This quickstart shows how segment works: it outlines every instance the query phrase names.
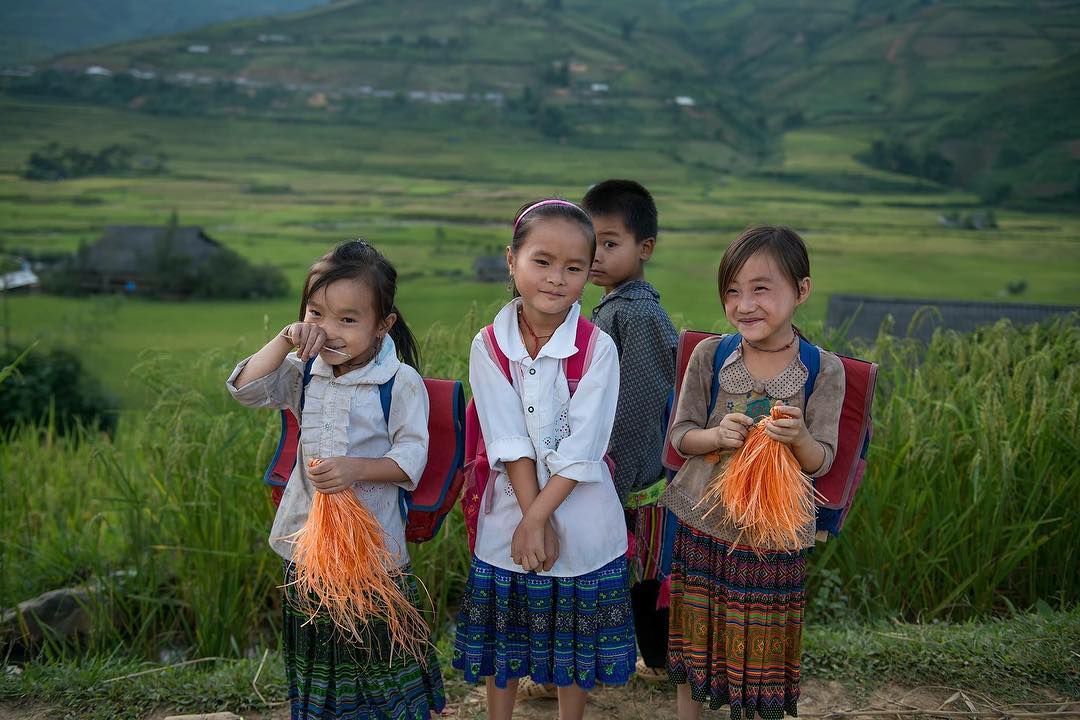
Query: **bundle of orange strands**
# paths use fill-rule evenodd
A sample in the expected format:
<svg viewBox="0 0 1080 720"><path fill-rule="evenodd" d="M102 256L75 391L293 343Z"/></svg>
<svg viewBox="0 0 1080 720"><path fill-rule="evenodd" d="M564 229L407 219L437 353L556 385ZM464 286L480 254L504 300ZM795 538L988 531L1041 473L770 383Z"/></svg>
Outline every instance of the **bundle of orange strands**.
<svg viewBox="0 0 1080 720"><path fill-rule="evenodd" d="M409 600L398 583L402 576L385 544L382 529L375 517L359 502L351 490L332 494L315 492L306 525L288 538L295 543L294 550L296 604L313 619L321 611L354 642L363 643L362 628L365 623L373 620L386 622L391 643L405 654L423 662L426 656L427 626L421 613ZM314 458L307 465L312 468L322 462Z"/></svg>
<svg viewBox="0 0 1080 720"><path fill-rule="evenodd" d="M710 506L704 518L722 507L741 533L740 539L759 549L795 550L800 547L799 531L815 519L815 493L811 480L804 472L788 446L769 437L764 428L767 419L763 418L751 428L742 447L731 456L707 490L697 507L706 504ZM771 415L774 420L785 417L773 406Z"/></svg>

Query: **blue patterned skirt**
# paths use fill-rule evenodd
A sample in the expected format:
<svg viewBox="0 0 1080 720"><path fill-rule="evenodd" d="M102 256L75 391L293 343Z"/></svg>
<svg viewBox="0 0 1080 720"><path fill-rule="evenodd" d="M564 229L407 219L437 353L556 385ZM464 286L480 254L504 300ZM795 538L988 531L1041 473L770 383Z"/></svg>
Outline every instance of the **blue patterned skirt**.
<svg viewBox="0 0 1080 720"><path fill-rule="evenodd" d="M312 620L294 604L295 589L289 584L295 581L295 569L289 562L286 566L286 595L283 604L284 625L283 644L292 720L427 720L445 707L443 683L434 647L430 647L424 664L395 652L385 623L375 620L362 624L363 645L345 637L327 617L319 616ZM418 604L419 594L414 575L406 568L398 584L413 603Z"/></svg>
<svg viewBox="0 0 1080 720"><path fill-rule="evenodd" d="M507 681L530 675L535 682L592 689L598 682L607 685L625 685L634 671L636 659L635 636L629 597L629 579L625 557L617 558L601 568L581 576L564 578L514 572L489 565L474 556L458 620L452 666L462 671L467 681L476 682L493 675L497 687L506 687Z"/></svg>

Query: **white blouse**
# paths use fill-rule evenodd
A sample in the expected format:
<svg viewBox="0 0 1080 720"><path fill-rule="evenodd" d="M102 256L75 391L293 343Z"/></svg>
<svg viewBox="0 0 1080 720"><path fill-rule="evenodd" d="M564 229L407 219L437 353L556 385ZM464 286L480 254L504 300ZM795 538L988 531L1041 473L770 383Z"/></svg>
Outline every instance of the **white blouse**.
<svg viewBox="0 0 1080 720"><path fill-rule="evenodd" d="M496 341L509 360L512 385L488 353L481 332L473 340L470 359L470 380L491 468L498 473L492 493L485 493L479 517L475 553L479 560L510 571L524 572L511 558L511 541L522 515L503 463L523 458L535 459L539 488L543 489L552 475L560 475L579 483L555 511L551 521L560 541L560 555L550 571L537 574L572 578L598 569L627 552L627 537L623 513L608 466L603 461L613 424L619 389L619 360L613 340L599 330L591 363L571 399L565 372L565 359L576 353L575 339L580 307L576 302L561 325L533 360L522 342L516 316L520 299L513 300L500 311L493 322Z"/></svg>
<svg viewBox="0 0 1080 720"><path fill-rule="evenodd" d="M386 544L399 566L409 563L398 489L414 490L422 475L427 461L429 404L422 378L415 369L399 362L393 340L386 336L377 358L367 365L335 378L331 367L318 356L313 364L302 416L299 409L304 363L292 352L278 369L239 388L233 383L250 358L241 361L225 383L231 394L246 406L291 409L301 420L301 438L297 461L285 489L270 535L270 545L283 559L291 559L292 543L282 539L300 529L305 524L315 490L303 469L309 458L351 457L392 458L410 479L401 483L356 483L352 492L375 517L383 529ZM389 380L394 377L389 422L385 422L378 387Z"/></svg>

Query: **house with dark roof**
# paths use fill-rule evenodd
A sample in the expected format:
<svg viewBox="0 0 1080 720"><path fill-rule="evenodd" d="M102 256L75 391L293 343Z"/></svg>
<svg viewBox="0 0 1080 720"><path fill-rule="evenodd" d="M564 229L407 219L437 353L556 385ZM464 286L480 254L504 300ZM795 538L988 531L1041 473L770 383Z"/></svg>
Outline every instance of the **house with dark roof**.
<svg viewBox="0 0 1080 720"><path fill-rule="evenodd" d="M174 263L178 266L198 264L221 251L222 245L205 234L200 226L168 226L111 225L106 227L103 234L96 242L80 249L77 264L81 277L80 283L84 290L102 292L121 291L132 292L153 282L155 273L162 267Z"/></svg>
<svg viewBox="0 0 1080 720"><path fill-rule="evenodd" d="M476 280L482 282L506 282L509 278L509 273L505 255L490 255L488 256L480 256L475 259L473 265L473 271Z"/></svg>
<svg viewBox="0 0 1080 720"><path fill-rule="evenodd" d="M883 323L890 321L893 335L910 336L928 342L937 327L968 333L1006 318L1015 325L1026 325L1042 322L1056 316L1079 312L1080 306L934 299L917 299L838 294L829 296L825 325L829 329L843 329L847 338L871 342L876 338Z"/></svg>

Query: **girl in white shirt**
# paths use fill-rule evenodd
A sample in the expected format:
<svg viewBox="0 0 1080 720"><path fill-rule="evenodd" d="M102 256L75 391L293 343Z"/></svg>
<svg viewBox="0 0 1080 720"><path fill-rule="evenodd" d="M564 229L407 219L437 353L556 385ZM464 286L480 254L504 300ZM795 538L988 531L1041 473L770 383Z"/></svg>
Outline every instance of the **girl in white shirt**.
<svg viewBox="0 0 1080 720"><path fill-rule="evenodd" d="M328 618L317 616L313 622L294 604L292 543L284 539L304 526L315 493L352 492L381 524L387 549L395 556L402 591L416 604L419 594L410 569L399 497L402 490L414 490L426 466L428 442L428 398L418 371L418 351L413 337L395 305L396 270L376 249L364 241L344 242L313 265L304 286L300 322L290 324L255 354L239 363L226 383L236 400L248 406L290 409L300 419L301 435L297 460L275 517L269 544L285 560L284 651L292 718L426 718L445 707L442 679L433 647L422 664L392 646L384 622L356 620L364 643L347 639ZM389 417L385 418L379 389L392 381ZM322 463L308 469L308 460L319 458Z"/></svg>
<svg viewBox="0 0 1080 720"><path fill-rule="evenodd" d="M488 350L481 332L472 343L469 376L495 485L481 503L473 561L458 621L453 663L472 683L486 677L489 718L500 720L511 718L519 678L557 685L561 719L581 718L588 690L599 684L624 685L634 670L636 655L628 589L626 528L622 508L604 457L614 419L619 385L618 355L612 339L597 329L591 359L573 394L566 378L566 360L574 354L582 293L595 251L595 233L589 217L577 204L551 198L525 206L518 214L507 258L516 297L493 320L494 339L509 362L510 382Z"/></svg>

